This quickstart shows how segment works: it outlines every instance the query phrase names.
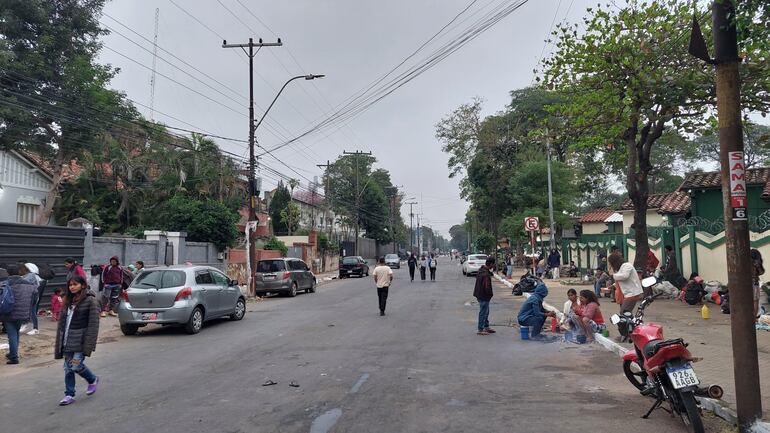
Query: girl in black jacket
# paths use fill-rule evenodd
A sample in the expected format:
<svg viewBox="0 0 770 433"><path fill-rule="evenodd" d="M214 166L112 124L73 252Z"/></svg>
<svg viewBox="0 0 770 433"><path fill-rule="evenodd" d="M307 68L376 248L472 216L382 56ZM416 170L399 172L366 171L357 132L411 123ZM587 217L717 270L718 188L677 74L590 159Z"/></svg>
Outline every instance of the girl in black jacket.
<svg viewBox="0 0 770 433"><path fill-rule="evenodd" d="M99 326L99 303L96 299L94 293L89 290L86 281L80 276L74 276L67 282L68 288L57 329L55 349L55 359L64 359L65 381L65 396L59 403L60 407L75 403L75 372L88 382L86 395L91 395L96 392L99 380L97 376L85 365L85 357L89 357L95 349Z"/></svg>

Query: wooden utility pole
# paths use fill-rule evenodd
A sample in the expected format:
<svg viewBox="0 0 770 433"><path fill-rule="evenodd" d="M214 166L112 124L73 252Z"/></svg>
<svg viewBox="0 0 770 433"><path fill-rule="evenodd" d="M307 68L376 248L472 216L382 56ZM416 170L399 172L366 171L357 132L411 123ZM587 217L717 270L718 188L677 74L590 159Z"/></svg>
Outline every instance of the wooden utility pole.
<svg viewBox="0 0 770 433"><path fill-rule="evenodd" d="M325 184L324 197L325 201L324 212L324 223L329 225L329 239L331 242L332 238L332 229L334 224L334 220L329 224L328 213L331 206L331 197L330 195L328 170L331 165L328 159L326 164L317 164L317 167L325 169Z"/></svg>
<svg viewBox="0 0 770 433"><path fill-rule="evenodd" d="M712 14L715 52L716 86L720 149L721 181L724 214L731 324L736 400L739 429L741 433L751 431L753 424L762 416L762 409L753 297L753 275L750 254L751 248L748 221L744 150L740 98L740 68L741 59L738 54L735 8L732 0L719 0L712 3ZM702 48L700 57L708 57Z"/></svg>

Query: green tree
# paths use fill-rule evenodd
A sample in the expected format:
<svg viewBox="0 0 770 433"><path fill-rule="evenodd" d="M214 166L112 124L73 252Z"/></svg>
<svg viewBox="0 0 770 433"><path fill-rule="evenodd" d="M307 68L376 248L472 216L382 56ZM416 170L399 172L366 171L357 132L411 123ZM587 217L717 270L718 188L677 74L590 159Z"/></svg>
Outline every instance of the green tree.
<svg viewBox="0 0 770 433"><path fill-rule="evenodd" d="M291 200L291 196L288 189L280 181L271 198L268 211L271 219L274 233L279 234L287 233L286 225L280 213L287 207Z"/></svg>
<svg viewBox="0 0 770 433"><path fill-rule="evenodd" d="M293 202L289 202L284 209L280 210L280 216L286 227L289 236L291 236L293 232L297 230L299 226L299 222L301 215L300 209L298 205Z"/></svg>
<svg viewBox="0 0 770 433"><path fill-rule="evenodd" d="M204 200L193 200L183 196L174 196L166 202L159 208L155 225L158 229L170 231L187 231L187 239L191 241L212 242L221 250L233 246L238 235L236 224L238 220L238 215L223 204L215 200L210 199Z"/></svg>
<svg viewBox="0 0 770 433"><path fill-rule="evenodd" d="M648 248L646 218L650 175L655 166L651 158L653 147L669 126L684 132L691 132L702 125L714 101L715 94L712 67L687 54L687 43L671 37L689 29L692 18L691 4L672 0L649 2L631 0L621 9L600 5L590 9L581 26L560 25L554 32L557 51L544 62L544 83L548 88L570 93L570 97L552 108L554 114L569 119L570 125L581 132L573 144L576 150L597 153L616 147L622 149L625 160L626 189L634 207L634 227L636 242L635 267L645 266ZM747 108L760 108L762 93L752 92L757 82L749 73L745 87L751 92L744 99ZM708 35L709 29L707 22L704 27Z"/></svg>
<svg viewBox="0 0 770 433"><path fill-rule="evenodd" d="M0 45L0 144L3 148L23 147L37 150L52 157L53 183L37 223L46 224L56 203L63 176L64 163L100 146L102 133L114 122L133 111L120 94L105 88L115 72L111 67L97 64L96 58L102 45L98 38L107 32L99 26L99 19L105 0L77 1L6 0L0 6L0 20L3 24Z"/></svg>
<svg viewBox="0 0 770 433"><path fill-rule="evenodd" d="M280 251L281 256L285 257L288 253L288 249L286 245L281 241L274 237L272 237L264 244L263 249L268 250Z"/></svg>
<svg viewBox="0 0 770 433"><path fill-rule="evenodd" d="M482 252L489 254L495 253L497 241L493 235L487 232L483 232L479 234L474 243L477 251Z"/></svg>
<svg viewBox="0 0 770 433"><path fill-rule="evenodd" d="M465 251L468 246L468 234L466 229L463 225L457 224L450 227L449 232L451 239L450 243L451 247L461 251Z"/></svg>

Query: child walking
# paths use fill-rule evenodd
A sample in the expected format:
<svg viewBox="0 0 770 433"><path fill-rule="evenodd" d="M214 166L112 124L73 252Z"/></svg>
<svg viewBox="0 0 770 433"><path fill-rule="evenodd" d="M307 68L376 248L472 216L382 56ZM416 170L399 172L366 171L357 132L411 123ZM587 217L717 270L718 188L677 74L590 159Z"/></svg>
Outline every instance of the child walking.
<svg viewBox="0 0 770 433"><path fill-rule="evenodd" d="M95 348L98 336L100 307L94 293L88 289L86 280L80 276L73 276L67 283L68 289L63 301L63 312L58 323L55 347L55 359L64 359L65 383L65 396L59 403L60 407L75 403L75 377L76 373L86 380L88 384L86 395L93 395L97 390L99 379L85 364L85 358L91 355Z"/></svg>
<svg viewBox="0 0 770 433"><path fill-rule="evenodd" d="M51 297L52 320L57 322L59 321L62 308L63 301L62 294L62 290L57 287Z"/></svg>

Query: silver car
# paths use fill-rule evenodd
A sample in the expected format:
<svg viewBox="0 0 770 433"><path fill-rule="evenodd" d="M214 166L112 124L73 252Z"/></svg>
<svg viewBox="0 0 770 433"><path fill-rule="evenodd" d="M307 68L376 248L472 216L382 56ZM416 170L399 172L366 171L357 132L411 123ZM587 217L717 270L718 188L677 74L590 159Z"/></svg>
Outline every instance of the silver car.
<svg viewBox="0 0 770 433"><path fill-rule="evenodd" d="M257 264L255 276L256 295L263 296L268 293L278 293L282 295L293 297L296 296L297 292L303 290L307 293L315 293L317 284L316 277L310 270L306 263L301 260L294 258L279 258L275 259L270 259L260 260Z"/></svg>
<svg viewBox="0 0 770 433"><path fill-rule="evenodd" d="M398 255L396 254L388 254L384 256L385 262L386 265L392 268L399 269L400 269L400 259Z"/></svg>
<svg viewBox="0 0 770 433"><path fill-rule="evenodd" d="M135 335L139 327L150 324L173 325L183 325L188 333L194 334L199 332L205 321L221 317L228 316L233 320L242 320L246 311L246 302L236 281L230 279L218 269L207 266L193 266L180 265L168 267L147 269L138 274L126 291L121 293L118 313L121 330L125 335Z"/></svg>

